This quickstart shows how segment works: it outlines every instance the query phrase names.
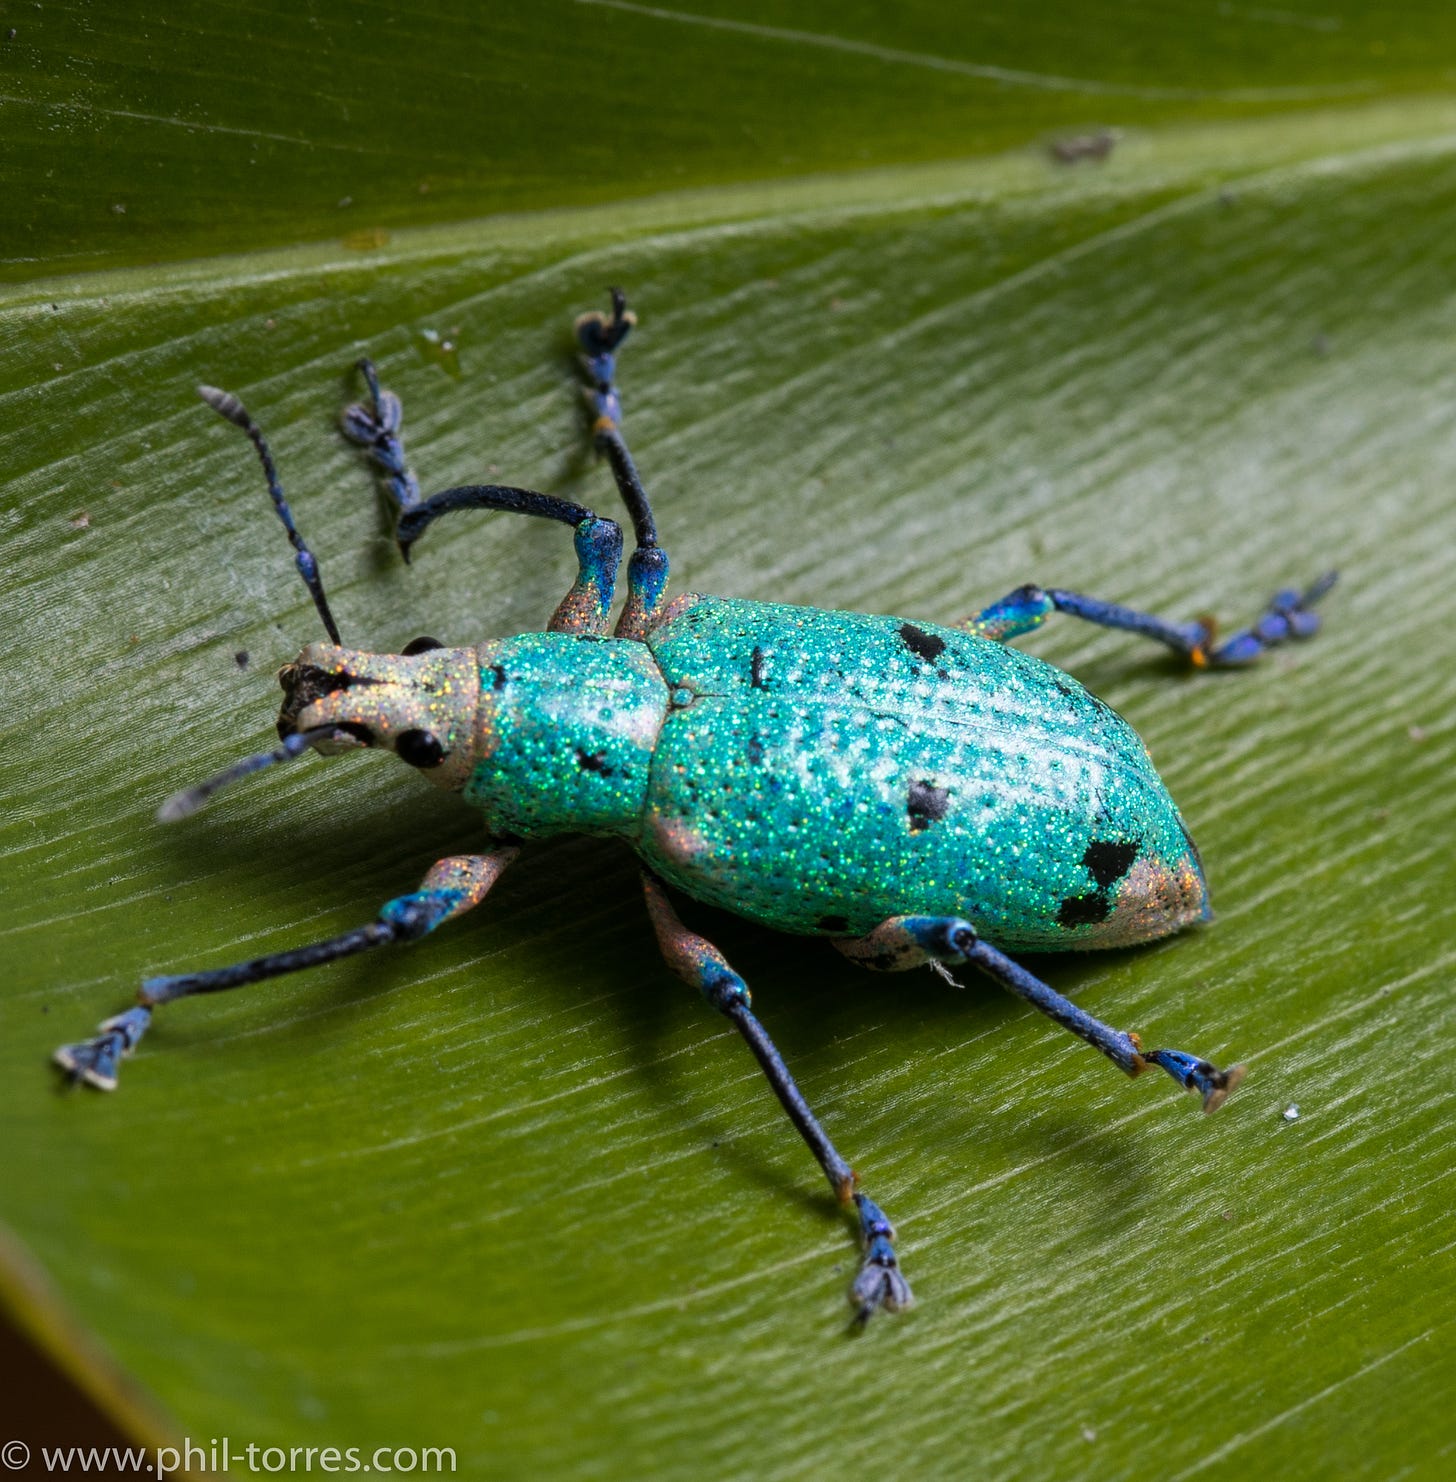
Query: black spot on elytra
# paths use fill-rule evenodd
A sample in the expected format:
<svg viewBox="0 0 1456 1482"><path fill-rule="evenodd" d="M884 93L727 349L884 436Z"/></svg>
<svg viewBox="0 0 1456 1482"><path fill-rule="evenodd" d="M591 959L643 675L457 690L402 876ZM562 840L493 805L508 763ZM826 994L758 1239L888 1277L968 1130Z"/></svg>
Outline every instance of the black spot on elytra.
<svg viewBox="0 0 1456 1482"><path fill-rule="evenodd" d="M757 689L765 689L764 662L764 654L761 647L755 646L752 651L750 662L750 679L751 687Z"/></svg>
<svg viewBox="0 0 1456 1482"><path fill-rule="evenodd" d="M909 650L919 658L927 662L934 662L946 648L944 640L909 623L904 623L899 629L899 636Z"/></svg>
<svg viewBox="0 0 1456 1482"><path fill-rule="evenodd" d="M923 779L911 783L907 796L907 812L912 833L920 832L930 827L932 823L944 818L948 805L948 790L936 787L930 780Z"/></svg>
<svg viewBox="0 0 1456 1482"><path fill-rule="evenodd" d="M746 751L747 760L753 765L761 765L765 750L763 739L758 734L751 736L747 744Z"/></svg>
<svg viewBox="0 0 1456 1482"><path fill-rule="evenodd" d="M1107 840L1093 840L1088 844L1081 862L1088 869L1100 891L1106 891L1126 874L1135 861L1140 844Z"/></svg>
<svg viewBox="0 0 1456 1482"><path fill-rule="evenodd" d="M1111 903L1108 897L1101 893L1066 898L1061 902L1057 920L1061 928L1068 929L1098 923L1106 919L1111 910Z"/></svg>
<svg viewBox="0 0 1456 1482"><path fill-rule="evenodd" d="M507 682L507 676L503 666L497 664L488 666L489 671L492 675L492 689L498 692L503 689Z"/></svg>
<svg viewBox="0 0 1456 1482"><path fill-rule="evenodd" d="M848 918L842 915L834 914L820 917L817 923L818 929L827 933L842 934L848 930Z"/></svg>
<svg viewBox="0 0 1456 1482"><path fill-rule="evenodd" d="M606 778L614 774L614 769L607 764L605 751L587 752L582 747L577 747L575 752L577 764L582 770L599 774Z"/></svg>

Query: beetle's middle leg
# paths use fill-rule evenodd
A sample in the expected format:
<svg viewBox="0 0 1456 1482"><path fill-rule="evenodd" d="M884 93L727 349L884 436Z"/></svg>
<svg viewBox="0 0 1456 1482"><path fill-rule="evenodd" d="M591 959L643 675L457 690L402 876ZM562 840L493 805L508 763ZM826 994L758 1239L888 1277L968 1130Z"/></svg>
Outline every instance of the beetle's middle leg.
<svg viewBox="0 0 1456 1482"><path fill-rule="evenodd" d="M877 1204L858 1189L858 1175L836 1150L795 1083L772 1040L749 1007L750 995L745 983L710 942L688 931L676 914L660 881L644 872L643 879L648 908L661 950L669 966L688 984L698 988L710 1004L731 1021L751 1049L788 1116L817 1159L840 1203L856 1205L863 1256L848 1296L860 1325L881 1308L894 1313L911 1305L914 1297L898 1265L892 1225Z"/></svg>
<svg viewBox="0 0 1456 1482"><path fill-rule="evenodd" d="M1275 594L1255 624L1216 643L1216 623L1210 616L1181 623L1063 589L1025 585L958 625L980 636L1002 641L1025 634L1040 626L1052 612L1063 612L1105 627L1135 632L1159 642L1187 657L1196 668L1242 667L1256 660L1265 650L1291 639L1309 638L1319 629L1320 621L1312 606L1335 584L1336 573L1327 573L1302 592L1288 588Z"/></svg>
<svg viewBox="0 0 1456 1482"><path fill-rule="evenodd" d="M374 921L330 939L213 970L147 978L137 992L137 1005L102 1023L94 1039L59 1047L52 1059L74 1081L83 1081L101 1090L115 1089L120 1060L131 1053L144 1035L156 1006L183 997L241 987L290 972L329 963L378 946L415 941L451 918L478 906L519 851L516 846L502 845L486 854L448 857L435 863L416 892L387 901Z"/></svg>
<svg viewBox="0 0 1456 1482"><path fill-rule="evenodd" d="M1111 1027L1092 1016L978 936L969 922L958 918L908 915L888 918L864 938L836 938L834 944L843 954L873 970L896 971L932 963L967 963L979 969L1060 1025L1090 1044L1131 1077L1154 1065L1165 1070L1178 1084L1201 1095L1204 1112L1214 1112L1243 1078L1244 1070L1239 1064L1224 1072L1203 1058L1175 1050L1142 1051L1138 1036Z"/></svg>

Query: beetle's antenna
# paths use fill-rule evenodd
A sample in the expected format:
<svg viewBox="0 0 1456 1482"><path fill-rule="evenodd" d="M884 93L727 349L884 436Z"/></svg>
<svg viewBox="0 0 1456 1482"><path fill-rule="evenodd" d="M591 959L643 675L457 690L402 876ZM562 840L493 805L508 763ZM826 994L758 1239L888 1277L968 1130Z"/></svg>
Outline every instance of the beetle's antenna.
<svg viewBox="0 0 1456 1482"><path fill-rule="evenodd" d="M207 385L197 387L199 396L220 415L244 431L252 441L260 457L275 510L284 525L296 553L296 565L312 597L329 637L336 646L343 645L321 583L317 561L297 530L280 482L272 456L261 430L235 395Z"/></svg>
<svg viewBox="0 0 1456 1482"><path fill-rule="evenodd" d="M173 822L189 816L203 806L214 793L227 786L265 768L297 757L318 741L334 734L338 728L328 725L293 733L284 739L282 746L274 751L257 754L238 761L201 783L173 794L158 809L156 816L160 822Z"/></svg>

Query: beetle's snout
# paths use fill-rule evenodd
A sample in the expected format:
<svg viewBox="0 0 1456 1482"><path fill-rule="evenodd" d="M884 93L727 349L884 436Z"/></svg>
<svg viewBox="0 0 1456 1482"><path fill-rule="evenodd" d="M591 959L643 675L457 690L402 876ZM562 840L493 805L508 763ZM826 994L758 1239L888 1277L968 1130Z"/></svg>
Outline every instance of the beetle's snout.
<svg viewBox="0 0 1456 1482"><path fill-rule="evenodd" d="M276 724L281 738L304 731L325 733L312 746L321 753L332 754L361 747L388 749L444 787L459 788L474 767L476 714L479 700L479 663L475 650L437 647L411 654L370 654L326 644L311 644L278 674L285 698Z"/></svg>
<svg viewBox="0 0 1456 1482"><path fill-rule="evenodd" d="M305 709L328 696L349 688L353 680L347 673L330 671L308 662L301 658L297 661L280 669L278 678L284 693L284 702L277 723L279 737L285 740L300 729L299 717Z"/></svg>

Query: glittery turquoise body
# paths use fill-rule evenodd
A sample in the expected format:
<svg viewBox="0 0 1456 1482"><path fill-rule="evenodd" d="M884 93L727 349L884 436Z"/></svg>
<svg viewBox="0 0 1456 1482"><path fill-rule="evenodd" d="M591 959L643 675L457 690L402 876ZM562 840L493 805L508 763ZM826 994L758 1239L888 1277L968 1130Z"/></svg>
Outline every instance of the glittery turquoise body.
<svg viewBox="0 0 1456 1482"><path fill-rule="evenodd" d="M584 634L536 633L480 645L481 698L476 727L478 760L462 794L484 812L494 833L529 838L568 832L634 837L648 790L650 765L669 703L668 689L646 645Z"/></svg>
<svg viewBox="0 0 1456 1482"><path fill-rule="evenodd" d="M481 751L465 793L497 831L528 837L563 831L622 836L655 873L693 897L786 931L853 938L900 914L964 917L988 940L1006 948L1051 949L1120 945L1164 935L1208 914L1206 888L1190 838L1139 737L1122 719L1065 673L1001 643L959 631L887 618L736 600L689 597L674 602L643 643L545 633L481 645Z"/></svg>

